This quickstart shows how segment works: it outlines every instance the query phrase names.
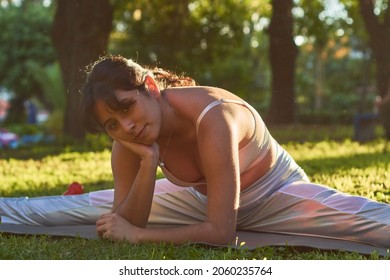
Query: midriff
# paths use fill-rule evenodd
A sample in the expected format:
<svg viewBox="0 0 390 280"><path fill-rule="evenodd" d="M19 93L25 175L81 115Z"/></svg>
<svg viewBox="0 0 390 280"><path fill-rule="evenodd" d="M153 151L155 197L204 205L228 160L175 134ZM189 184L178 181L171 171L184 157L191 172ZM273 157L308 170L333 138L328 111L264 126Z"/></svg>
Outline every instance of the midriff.
<svg viewBox="0 0 390 280"><path fill-rule="evenodd" d="M275 154L272 144L271 147L268 151L266 155L264 156L263 160L256 164L246 171L241 174L240 177L240 191L244 190L250 186L255 182L265 175L272 167L275 163ZM205 195L207 195L207 185L205 184L203 185L195 186L194 188L199 192Z"/></svg>

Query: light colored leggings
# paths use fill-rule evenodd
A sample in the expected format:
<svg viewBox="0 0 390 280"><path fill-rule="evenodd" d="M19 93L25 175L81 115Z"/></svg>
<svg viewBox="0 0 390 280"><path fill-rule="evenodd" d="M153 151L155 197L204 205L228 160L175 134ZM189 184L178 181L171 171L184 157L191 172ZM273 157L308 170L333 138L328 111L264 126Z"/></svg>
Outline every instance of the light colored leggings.
<svg viewBox="0 0 390 280"><path fill-rule="evenodd" d="M301 236L313 236L331 239L356 241L384 248L390 248L390 205L374 201L363 197L351 196L321 185L301 181L288 184L271 193L258 192L262 187L253 186L241 193L240 207L238 217L237 229L273 233L280 233ZM109 212L113 202L113 190L103 190L80 195L66 196L52 196L33 198L0 198L0 214L3 223L19 223L33 225L63 225L94 224L100 214ZM206 220L206 211L207 197L199 193L192 188L181 188L164 179L160 179L156 183L155 193L149 220L149 226L165 226L194 224Z"/></svg>

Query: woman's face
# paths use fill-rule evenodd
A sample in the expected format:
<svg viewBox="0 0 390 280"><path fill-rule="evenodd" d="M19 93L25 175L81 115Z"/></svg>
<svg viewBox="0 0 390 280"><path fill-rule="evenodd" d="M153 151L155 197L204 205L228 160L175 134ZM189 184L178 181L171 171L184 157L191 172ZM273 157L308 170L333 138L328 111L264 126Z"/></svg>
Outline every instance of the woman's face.
<svg viewBox="0 0 390 280"><path fill-rule="evenodd" d="M159 135L161 124L161 111L159 103L157 99L154 95L148 96L144 93L134 90L129 91L121 90L116 90L115 94L120 105L118 110L113 110L107 106L107 104L100 100L96 102L95 109L99 122L108 134L111 137L116 140L139 143L147 145L153 144L157 139Z"/></svg>

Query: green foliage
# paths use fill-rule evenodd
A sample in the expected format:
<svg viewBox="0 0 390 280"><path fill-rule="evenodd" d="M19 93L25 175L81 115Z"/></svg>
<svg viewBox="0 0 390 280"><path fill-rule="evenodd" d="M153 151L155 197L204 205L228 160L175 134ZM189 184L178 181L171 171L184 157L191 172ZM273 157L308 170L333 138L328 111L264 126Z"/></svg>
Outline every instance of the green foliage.
<svg viewBox="0 0 390 280"><path fill-rule="evenodd" d="M325 109L313 111L311 110L302 110L296 114L296 118L297 122L303 124L324 125L328 124L329 125L341 124L347 125L353 123L353 118L355 114L354 107L351 108L348 107L349 103L348 105L342 108L336 108L332 112L330 107ZM333 106L337 105L336 102ZM348 108L350 109L345 109L343 108Z"/></svg>
<svg viewBox="0 0 390 280"><path fill-rule="evenodd" d="M308 0L296 0L297 4L295 12L296 29L296 33L302 36L305 36L312 39L316 45L325 46L329 41L329 40L334 38L337 30L348 30L351 22L351 19L345 9L345 6L336 1Z"/></svg>
<svg viewBox="0 0 390 280"><path fill-rule="evenodd" d="M183 72L193 77L201 84L214 85L228 89L239 95L259 103L265 100L269 86L267 55L267 35L263 32L260 20L266 20L270 13L270 6L269 1L214 1L192 0L176 2L171 0L157 1L151 1L137 0L130 3L123 1L115 1L118 6L115 22L116 31L112 33L110 51L138 60L142 64L158 64L165 68L178 72Z"/></svg>
<svg viewBox="0 0 390 280"><path fill-rule="evenodd" d="M14 133L20 136L25 135L29 135L34 134L43 133L43 131L42 127L39 126L34 124L29 124L25 123L27 124L14 124L9 126L9 130Z"/></svg>
<svg viewBox="0 0 390 280"><path fill-rule="evenodd" d="M313 1L300 0L295 10L296 20L295 31L297 36L304 38L305 43L300 46L301 50L297 67L297 104L300 110L308 114L315 113L319 109L326 111L324 115L329 115L333 112L340 112L344 115L352 116L357 112L371 112L376 93L373 84L375 84L374 76L375 70L375 64L371 62L370 51L367 41L367 33L359 11L358 1ZM317 99L321 99L322 106L316 106Z"/></svg>
<svg viewBox="0 0 390 280"><path fill-rule="evenodd" d="M246 99L262 112L267 111L271 88L270 66L268 60L268 38L267 29L272 9L271 0L232 0L226 1L192 0L178 1L170 0L136 1L110 0L115 8L114 31L111 35L109 50L137 60L142 64L155 64L180 73L184 72L193 77L201 84L223 87ZM375 89L370 85L374 84L375 64L370 62L371 58L367 42L367 34L360 15L358 1L344 0L337 1L297 0L293 11L295 35L304 39L305 44L299 46L299 58L296 70L296 101L298 112L297 120L310 118L310 114L319 119L339 111L342 118L346 115L351 116L358 110L367 111L371 110ZM20 5L0 5L0 84L13 92L18 99L15 106L18 111L14 116L24 121L22 104L24 100L35 95L46 106L55 108L51 119L47 124L47 129L60 136L63 112L57 110L64 107L61 92L62 82L58 78L58 69L54 62L55 58L49 34L56 4L45 6L41 0L22 0ZM315 103L315 94L319 84L322 91L323 112L316 112ZM376 11L382 20L385 15L388 0L376 1ZM315 67L322 56L323 81L321 85ZM336 12L329 12L331 2L339 3Z"/></svg>
<svg viewBox="0 0 390 280"><path fill-rule="evenodd" d="M248 0L244 3L231 0L218 3L212 3L208 1L174 1L170 0L158 1L147 1L139 0L127 4L126 9L117 17L116 25L128 32L119 34L126 37L113 37L114 41L119 48L124 45L126 49L120 49L123 54L132 56L136 55L145 63L153 63L157 60L165 67L181 67L193 70L195 60L208 64L216 57L221 56L233 50L241 40L243 23L248 16Z"/></svg>
<svg viewBox="0 0 390 280"><path fill-rule="evenodd" d="M42 66L35 61L29 61L26 62L27 71L31 74L34 80L39 83L43 92L45 98L54 110L59 110L63 112L66 104L65 92L60 69L59 65L57 62L46 66Z"/></svg>
<svg viewBox="0 0 390 280"><path fill-rule="evenodd" d="M181 1L179 6L171 0L159 1L149 1L139 0L131 2L116 0L117 10L115 23L116 31L112 34L110 50L136 59L145 64L160 64L165 68L191 75L201 84L217 86L228 89L251 102L255 107L263 112L267 110L270 97L270 67L268 61L268 38L267 29L272 9L270 1L221 1L215 2L196 0ZM333 1L336 5L330 5L330 1L312 1L300 0L295 2L295 7L293 11L295 35L304 39L305 44L299 46L300 53L296 71L296 99L299 115L296 120L301 120L312 114L323 122L330 122L341 119L348 120L358 111L371 111L374 93L372 86L374 82L374 64L369 62L369 50L366 40L366 34L356 1ZM321 94L323 112L316 112L316 93ZM326 120L322 117L331 116L333 112L339 112L336 117Z"/></svg>
<svg viewBox="0 0 390 280"><path fill-rule="evenodd" d="M40 86L42 90L43 97L50 108L50 113L49 118L43 125L47 133L60 137L63 135L63 129L64 117L66 105L66 100L65 91L62 79L61 71L58 63L51 64L44 67L40 65L34 61L28 61L26 66L28 70L31 74L33 78Z"/></svg>
<svg viewBox="0 0 390 280"><path fill-rule="evenodd" d="M335 38L322 52L322 80L321 87L322 97L322 106L321 110L326 111L330 116L334 112L352 116L358 112L372 112L376 92L374 87L372 87L373 67L374 65L367 60L364 51L367 51L367 47L363 50L353 49L351 45L355 40L353 38L349 39L344 38ZM300 54L296 77L298 94L297 99L298 108L305 113L316 113L315 102L315 97L316 87L319 79L316 71L317 53L310 42L301 46L305 51ZM353 57L352 52L356 52L357 56ZM329 119L330 123L333 120Z"/></svg>
<svg viewBox="0 0 390 280"><path fill-rule="evenodd" d="M331 139L335 141L342 141L345 139L351 139L353 135L353 127L349 125L341 125L339 124L327 125L309 124L311 125L303 124L297 124L293 125L277 125L269 126L269 129L274 138L281 144L285 145L291 142L303 143L312 142L318 142L327 141Z"/></svg>
<svg viewBox="0 0 390 280"><path fill-rule="evenodd" d="M89 150L98 151L104 149L110 149L112 146L112 141L107 134L101 133L103 134L87 134L85 138L85 145Z"/></svg>
<svg viewBox="0 0 390 280"><path fill-rule="evenodd" d="M0 84L15 94L15 98L19 100L11 110L20 110L10 115L15 116L15 120L24 120L23 117L18 119L18 116L23 116L23 101L33 96L40 96L41 90L39 86L31 73L28 69L28 65L31 60L40 65L46 65L52 63L55 57L50 38L49 33L51 27L52 15L51 9L42 5L42 3L35 1L22 1L22 6L17 6L14 4L0 5L0 25L1 29L0 36Z"/></svg>
<svg viewBox="0 0 390 280"><path fill-rule="evenodd" d="M29 5L27 1L23 8L14 5L0 6L0 25L2 30L0 37L1 44L0 47L0 81L10 90L30 96L31 86L31 77L27 70L27 65L30 60L36 61L42 65L52 62L54 58L54 54L48 34L51 22L50 9L34 2Z"/></svg>

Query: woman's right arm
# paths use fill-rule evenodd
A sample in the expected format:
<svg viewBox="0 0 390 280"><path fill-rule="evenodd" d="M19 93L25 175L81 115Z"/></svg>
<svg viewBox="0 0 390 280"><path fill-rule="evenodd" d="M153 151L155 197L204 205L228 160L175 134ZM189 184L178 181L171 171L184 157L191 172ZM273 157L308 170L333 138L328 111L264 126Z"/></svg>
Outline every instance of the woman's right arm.
<svg viewBox="0 0 390 280"><path fill-rule="evenodd" d="M158 148L157 144L150 146L132 143L120 143L116 140L113 145L111 162L115 188L114 196L114 200L112 212L117 213L132 224L139 227L145 227L149 216L153 196L156 177L156 173L158 162Z"/></svg>

